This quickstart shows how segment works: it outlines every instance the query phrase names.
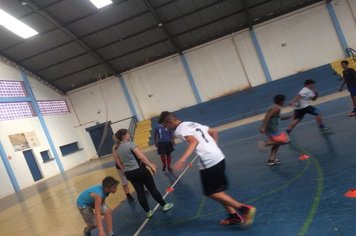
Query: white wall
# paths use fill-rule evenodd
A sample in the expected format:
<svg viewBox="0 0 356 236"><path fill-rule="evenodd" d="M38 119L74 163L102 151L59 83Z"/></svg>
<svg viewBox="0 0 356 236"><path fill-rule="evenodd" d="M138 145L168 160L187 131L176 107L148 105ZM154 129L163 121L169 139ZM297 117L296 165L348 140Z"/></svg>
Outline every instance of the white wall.
<svg viewBox="0 0 356 236"><path fill-rule="evenodd" d="M39 167L44 177L49 177L59 173L59 170L54 160L46 163L43 163L40 153L41 151L50 150L49 146L40 125L39 119L35 117L31 118L17 120L1 121L0 126L1 131L0 138L1 140L7 155L13 157L9 161L12 168L19 184L20 188L24 188L34 184L34 182L31 173L23 155L22 151L14 151L9 139L8 135L35 131L40 143L39 147L34 147L32 150Z"/></svg>
<svg viewBox="0 0 356 236"><path fill-rule="evenodd" d="M118 78L113 77L94 84L78 89L69 92L68 95L71 104L74 107L73 112L75 112L77 116L74 123L75 128L80 132L83 140L83 145L86 149L87 156L92 159L97 157L96 152L91 139L89 133L84 130L87 128L95 125L98 123L103 123L107 121L114 123L112 126L113 132L120 128L128 128L130 120L128 120L121 122L117 122L119 121L133 116L129 108L129 106Z"/></svg>
<svg viewBox="0 0 356 236"><path fill-rule="evenodd" d="M356 11L356 1L352 0L335 0L337 1L332 1L332 4L334 8L339 21L340 25L343 30L343 33L345 37L349 47L354 48L356 51L356 21L355 17Z"/></svg>
<svg viewBox="0 0 356 236"><path fill-rule="evenodd" d="M23 153L20 151L15 152L10 142L9 135L20 133L35 132L39 140L39 146L31 148L44 179L53 176L60 172L55 160L44 163L40 154L40 152L48 150L52 156L54 156L51 150L40 122L36 116L32 118L14 120L0 121L0 139L7 156L10 156L9 162L19 184L20 188L24 188L34 184L33 178L25 160ZM44 118L60 159L63 164L65 171L87 161L90 158L82 151L81 151L62 157L59 146L75 142L83 143L81 133L74 128L75 122L75 116L73 112L69 114L46 116ZM30 85L37 100L67 100L67 97L58 93L36 79L29 77ZM14 192L13 188L5 170L2 160L0 166L0 186L1 184L0 198ZM0 80L13 80L22 81L20 72L4 63L0 63Z"/></svg>
<svg viewBox="0 0 356 236"><path fill-rule="evenodd" d="M263 71L254 46L248 30L244 30L244 31L236 33L233 37L234 42L241 59L242 64L245 69L248 79L252 87L266 83L266 78Z"/></svg>
<svg viewBox="0 0 356 236"><path fill-rule="evenodd" d="M161 111L169 109L173 111L182 108L196 104L196 101L183 67L183 66L178 55L164 60L156 62L140 68L124 73L123 76L127 84L129 84L130 94L137 103L139 107L139 111L145 119L159 115Z"/></svg>
<svg viewBox="0 0 356 236"><path fill-rule="evenodd" d="M14 80L16 81L21 80L19 72L13 68L1 62L0 63L0 80Z"/></svg>
<svg viewBox="0 0 356 236"><path fill-rule="evenodd" d="M6 171L6 169L4 164L0 159L0 182L1 186L0 191L0 198L3 198L1 197L6 196L14 192L13 185L12 187L11 181ZM6 156L5 158L7 158Z"/></svg>
<svg viewBox="0 0 356 236"><path fill-rule="evenodd" d="M325 4L320 4L309 9L290 14L260 25L255 28L256 33L270 72L273 80L278 79L295 73L329 63L342 57L344 54ZM285 48L281 45L286 43Z"/></svg>
<svg viewBox="0 0 356 236"><path fill-rule="evenodd" d="M228 37L189 51L185 53L189 65L196 84L203 101L206 101L231 93L251 87L250 85L238 54L232 37Z"/></svg>

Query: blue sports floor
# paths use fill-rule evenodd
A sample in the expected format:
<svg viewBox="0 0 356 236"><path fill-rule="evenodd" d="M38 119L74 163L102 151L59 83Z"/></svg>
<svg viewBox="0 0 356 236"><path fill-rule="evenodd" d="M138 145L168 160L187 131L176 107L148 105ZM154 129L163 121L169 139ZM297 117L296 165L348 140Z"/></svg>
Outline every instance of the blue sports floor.
<svg viewBox="0 0 356 236"><path fill-rule="evenodd" d="M220 226L219 221L226 216L224 208L214 201L203 196L201 188L198 169L196 163L188 170L175 187L174 191L168 195L167 200L175 203L175 207L168 212L164 213L158 210L144 228L140 235L254 235L262 236L279 235L318 235L356 235L356 199L347 198L343 195L348 189L356 187L356 119L347 117L347 113L351 105L348 97L316 106L321 110L327 125L332 126L332 132L325 134L319 133L316 123L311 116L305 118L291 134L292 141L291 145L280 147L279 158L283 165L270 167L265 164L269 152L260 152L257 148L257 140L264 138L258 134L259 121L245 126L230 129L220 133L220 145L226 156L227 170L229 181L229 188L228 193L238 200L253 205L257 208L255 222L248 230L238 226ZM145 220L144 212L138 203L130 204L123 202L114 211L114 230L116 235L133 235ZM165 190L175 179L180 173L165 174L160 171L155 176L156 184L163 194ZM173 154L175 160L184 152L185 144L177 144L176 150ZM161 164L154 151L147 155L156 162L160 168ZM301 161L297 158L302 152L311 156L309 160ZM150 198L151 208L157 204ZM288 121L281 124L282 129Z"/></svg>

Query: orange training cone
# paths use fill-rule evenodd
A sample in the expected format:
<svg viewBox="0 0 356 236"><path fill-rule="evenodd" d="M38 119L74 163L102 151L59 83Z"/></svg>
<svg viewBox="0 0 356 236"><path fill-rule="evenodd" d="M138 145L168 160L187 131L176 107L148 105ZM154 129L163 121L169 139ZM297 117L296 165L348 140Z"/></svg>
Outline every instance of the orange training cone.
<svg viewBox="0 0 356 236"><path fill-rule="evenodd" d="M167 193L173 192L174 190L174 188L172 187L168 187L166 190Z"/></svg>
<svg viewBox="0 0 356 236"><path fill-rule="evenodd" d="M310 158L310 156L305 154L301 154L303 155L300 155L299 160L303 161Z"/></svg>
<svg viewBox="0 0 356 236"><path fill-rule="evenodd" d="M188 166L191 167L193 166L192 163L189 163Z"/></svg>
<svg viewBox="0 0 356 236"><path fill-rule="evenodd" d="M356 198L356 189L351 189L344 194L346 196L344 197L352 198Z"/></svg>

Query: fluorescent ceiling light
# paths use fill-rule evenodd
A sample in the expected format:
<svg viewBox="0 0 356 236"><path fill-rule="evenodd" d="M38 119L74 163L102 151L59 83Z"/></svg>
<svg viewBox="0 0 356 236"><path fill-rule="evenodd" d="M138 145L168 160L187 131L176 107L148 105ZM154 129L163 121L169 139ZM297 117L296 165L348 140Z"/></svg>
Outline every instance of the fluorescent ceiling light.
<svg viewBox="0 0 356 236"><path fill-rule="evenodd" d="M108 5L112 4L112 1L110 0L89 0L99 9Z"/></svg>
<svg viewBox="0 0 356 236"><path fill-rule="evenodd" d="M35 35L39 33L33 29L19 20L14 17L1 9L0 10L0 24L9 30L18 35L21 37L26 39Z"/></svg>

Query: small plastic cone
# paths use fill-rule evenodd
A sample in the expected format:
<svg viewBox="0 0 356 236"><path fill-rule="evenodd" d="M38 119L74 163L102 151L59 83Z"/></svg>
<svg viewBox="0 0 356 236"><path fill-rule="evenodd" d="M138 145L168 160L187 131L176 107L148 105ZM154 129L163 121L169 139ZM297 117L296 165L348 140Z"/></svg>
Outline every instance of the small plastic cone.
<svg viewBox="0 0 356 236"><path fill-rule="evenodd" d="M356 198L356 189L351 189L345 193L345 197L352 198Z"/></svg>
<svg viewBox="0 0 356 236"><path fill-rule="evenodd" d="M305 154L301 154L303 155L300 155L299 160L302 160L303 161L310 158L310 156Z"/></svg>
<svg viewBox="0 0 356 236"><path fill-rule="evenodd" d="M192 163L189 163L188 166L191 167L193 166Z"/></svg>
<svg viewBox="0 0 356 236"><path fill-rule="evenodd" d="M166 189L166 193L167 191L169 193L174 191L174 188L173 187L169 187Z"/></svg>

